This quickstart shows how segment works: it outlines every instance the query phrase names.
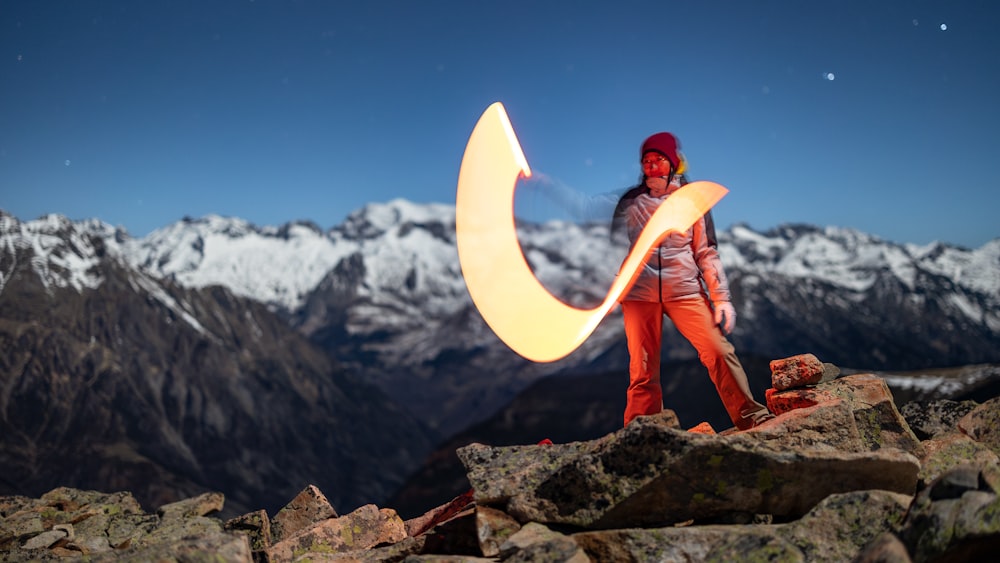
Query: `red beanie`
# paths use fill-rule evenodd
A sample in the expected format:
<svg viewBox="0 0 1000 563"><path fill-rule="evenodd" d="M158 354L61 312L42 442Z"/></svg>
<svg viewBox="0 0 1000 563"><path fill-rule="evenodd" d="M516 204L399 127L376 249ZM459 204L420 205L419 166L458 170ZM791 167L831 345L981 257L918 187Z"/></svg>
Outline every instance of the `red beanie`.
<svg viewBox="0 0 1000 563"><path fill-rule="evenodd" d="M660 132L649 137L643 142L640 153L640 160L647 152L654 151L660 153L670 161L675 172L677 171L683 158L679 154L679 142L675 136L668 132Z"/></svg>

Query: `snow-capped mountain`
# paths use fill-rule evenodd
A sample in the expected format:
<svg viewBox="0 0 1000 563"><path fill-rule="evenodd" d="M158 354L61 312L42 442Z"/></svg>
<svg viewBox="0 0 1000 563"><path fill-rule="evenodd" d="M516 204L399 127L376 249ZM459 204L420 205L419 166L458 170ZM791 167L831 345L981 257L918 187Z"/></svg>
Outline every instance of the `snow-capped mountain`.
<svg viewBox="0 0 1000 563"><path fill-rule="evenodd" d="M316 226L308 223L290 223L284 226L259 228L241 219L208 216L197 220L187 219L160 229L141 239L131 239L123 245L124 256L134 267L157 276L170 278L187 287L199 288L215 285L227 287L237 294L283 309L294 309L349 249L341 249Z"/></svg>
<svg viewBox="0 0 1000 563"><path fill-rule="evenodd" d="M937 242L923 246L893 244L854 230L830 227L823 229L811 226L797 225L784 226L765 233L758 233L743 225L736 225L720 238L720 250L728 269L761 276L779 275L785 278L817 280L859 296L871 291L881 277L890 276L912 294L910 298L918 302L922 287L930 276L945 280L957 290L948 297L971 320L986 324L994 331L1000 332L1000 299L1000 239L995 239L976 250L968 250ZM986 297L985 301L970 299L968 294L976 294Z"/></svg>
<svg viewBox="0 0 1000 563"><path fill-rule="evenodd" d="M371 380L445 434L490 414L531 381L549 373L625 369L624 337L616 310L578 351L555 364L533 364L513 354L486 328L467 295L456 255L453 206L396 200L364 206L328 232L305 222L259 227L242 220L214 216L180 221L137 240L99 221L76 224L106 242L101 250L70 244L73 256L48 252L45 240L66 220L53 217L21 223L22 243L37 245L33 266L54 283L88 288L99 282L86 267L93 252L113 253L135 270L194 289L219 285L236 294L268 305L341 362ZM973 250L940 243L921 246L892 243L849 229L788 224L762 233L738 224L719 235L720 249L740 317L732 338L740 354L776 358L809 351L839 365L868 369L897 370L1000 361L1000 238ZM606 226L556 222L520 226L522 250L542 283L567 303L589 307L603 299L626 250L611 243ZM673 331L665 331L665 359L693 359L693 350Z"/></svg>
<svg viewBox="0 0 1000 563"><path fill-rule="evenodd" d="M0 461L0 494L40 494L57 486L133 491L144 505L155 506L211 490L224 492L230 517L264 504L274 512L306 484L325 482L333 503L348 508L387 497L421 461L432 444L432 432L373 385L346 371L336 360L262 303L236 295L226 287L184 287L170 279L133 266L127 258L142 243L99 221L71 222L55 215L24 223L0 211ZM235 223L223 238L250 236ZM172 255L182 255L189 247L181 246Z"/></svg>
<svg viewBox="0 0 1000 563"><path fill-rule="evenodd" d="M137 268L162 277L168 277L187 287L225 286L239 295L251 298L287 312L294 312L304 305L309 295L336 266L352 255L366 255L371 278L363 289L375 292L399 290L401 286L432 296L443 291L450 295L459 295L464 289L457 268L457 257L452 244L453 235L445 232L444 227L454 223L454 209L443 205L415 205L402 199L385 204L372 204L350 215L343 224L325 233L312 223L294 222L278 227L257 227L241 219L210 216L199 219L187 219L160 229L141 239L132 239L123 245L124 257ZM410 272L418 272L422 280L408 279ZM426 306L449 305L432 299Z"/></svg>
<svg viewBox="0 0 1000 563"><path fill-rule="evenodd" d="M795 350L808 350L843 365L879 370L907 370L997 361L997 346L1000 336L1000 238L971 251L938 242L923 246L894 244L853 230L802 225L787 225L760 234L744 226L735 226L720 237L720 250L730 272L731 283L742 318L733 339L740 348L773 357Z"/></svg>
<svg viewBox="0 0 1000 563"><path fill-rule="evenodd" d="M29 250L31 257L31 267L45 288L58 287L71 287L79 291L85 288L93 289L101 284L102 278L92 270L99 262L105 244L115 244L127 234L96 219L74 223L59 215L49 215L33 221L22 222L0 210L0 248L3 252L0 270L0 293L16 271L18 251ZM86 236L88 233L96 235L96 239ZM99 241L100 247L94 245L95 240Z"/></svg>

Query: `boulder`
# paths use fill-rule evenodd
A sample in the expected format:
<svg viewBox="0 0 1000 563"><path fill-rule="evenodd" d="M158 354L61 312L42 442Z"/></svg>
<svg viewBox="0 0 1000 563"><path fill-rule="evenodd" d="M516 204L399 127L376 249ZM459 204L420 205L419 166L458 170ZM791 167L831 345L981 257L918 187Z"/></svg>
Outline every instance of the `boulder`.
<svg viewBox="0 0 1000 563"><path fill-rule="evenodd" d="M186 499L161 506L157 511L157 515L163 520L182 519L187 518L204 516L221 511L224 505L224 495L217 492L207 492L192 498Z"/></svg>
<svg viewBox="0 0 1000 563"><path fill-rule="evenodd" d="M750 561L754 560L800 562L805 560L799 549L776 534L774 529L764 526L743 526L710 525L703 526L636 528L581 532L573 535L574 540L593 562L679 561Z"/></svg>
<svg viewBox="0 0 1000 563"><path fill-rule="evenodd" d="M775 447L794 449L824 449L851 452L863 452L869 450L855 422L853 407L841 399L834 399L809 407L794 409L743 433L746 436L763 441Z"/></svg>
<svg viewBox="0 0 1000 563"><path fill-rule="evenodd" d="M338 515L325 495L314 485L309 485L278 512L271 521L271 535L275 543L293 536L299 532L327 519L334 518Z"/></svg>
<svg viewBox="0 0 1000 563"><path fill-rule="evenodd" d="M488 557L494 557L500 554L502 545L514 534L520 530L521 526L514 518L499 510L485 506L477 506L476 511L476 521L477 535L481 553Z"/></svg>
<svg viewBox="0 0 1000 563"><path fill-rule="evenodd" d="M897 409L888 386L882 378L871 374L856 374L821 383L813 387L778 391L771 389L766 395L769 410L779 416L797 409L806 408L838 400L842 401L850 406L859 432L867 450L896 448L919 455L920 442Z"/></svg>
<svg viewBox="0 0 1000 563"><path fill-rule="evenodd" d="M1000 396L987 401L974 409L959 420L957 425L960 430L974 440L987 446L995 453L1000 455Z"/></svg>
<svg viewBox="0 0 1000 563"><path fill-rule="evenodd" d="M771 361L770 366L772 377L772 387L779 391L818 384L823 381L833 380L839 373L839 369L832 365L823 363L814 354L802 354L787 358Z"/></svg>
<svg viewBox="0 0 1000 563"><path fill-rule="evenodd" d="M374 505L365 505L342 517L326 519L287 538L277 542L265 550L270 561L275 562L291 561L296 557L309 553L325 553L346 552L369 549L380 544L398 542L407 537L404 524L395 511L388 509L380 509Z"/></svg>
<svg viewBox="0 0 1000 563"><path fill-rule="evenodd" d="M907 403L900 408L900 412L919 440L931 438L937 434L954 431L959 420L980 405L974 401L935 400L937 401L911 402Z"/></svg>
<svg viewBox="0 0 1000 563"><path fill-rule="evenodd" d="M996 466L1000 461L995 453L988 447L970 438L957 430L949 432L939 432L933 437L922 442L923 454L920 458L921 468L918 476L920 488L928 486L931 482L953 469L969 465L979 468L985 468L989 466Z"/></svg>
<svg viewBox="0 0 1000 563"><path fill-rule="evenodd" d="M72 539L67 529L55 527L52 530L41 533L30 538L22 544L22 548L26 550L32 550L45 549L64 539Z"/></svg>
<svg viewBox="0 0 1000 563"><path fill-rule="evenodd" d="M565 563L590 563L591 558L587 556L574 539L561 533L552 530L541 524L532 522L526 525L513 534L500 548L500 557L504 562L519 563L525 563L541 561L549 561Z"/></svg>
<svg viewBox="0 0 1000 563"><path fill-rule="evenodd" d="M581 532L571 536L593 561L849 561L881 534L897 530L911 497L883 491L860 491L828 497L797 521L788 524L731 526L717 525L625 529Z"/></svg>
<svg viewBox="0 0 1000 563"><path fill-rule="evenodd" d="M492 447L474 443L457 451L467 469L477 503L500 508L522 523L562 524L591 529L640 526L659 526L713 517L732 512L771 514L798 518L830 494L875 488L913 495L920 463L914 456L898 450L855 453L823 449L793 450L771 447L765 442L737 434L731 436L694 434L670 427L655 417L640 417L618 432L593 442L577 444L555 456L559 446L524 446Z"/></svg>
<svg viewBox="0 0 1000 563"><path fill-rule="evenodd" d="M854 558L852 563L913 563L905 544L896 535L890 532L884 532L867 546Z"/></svg>
<svg viewBox="0 0 1000 563"><path fill-rule="evenodd" d="M822 501L805 516L780 528L779 535L802 551L805 561L850 561L883 533L895 533L899 531L912 498L910 494L900 494L882 490L863 490L848 493L831 495Z"/></svg>
<svg viewBox="0 0 1000 563"><path fill-rule="evenodd" d="M221 494L209 493L163 506L154 514L146 514L129 492L106 493L60 487L42 495L38 500L15 497L0 498L0 560L44 560L52 558L85 558L90 561L220 560L249 563L254 560L247 536L223 531L221 521L204 515L221 510L224 500Z"/></svg>
<svg viewBox="0 0 1000 563"><path fill-rule="evenodd" d="M254 559L247 538L241 535L224 533L199 534L174 538L169 541L154 543L148 543L142 546L121 550L110 551L88 556L86 560L93 563L113 563L123 561L224 561L228 563L253 563Z"/></svg>
<svg viewBox="0 0 1000 563"><path fill-rule="evenodd" d="M914 561L982 561L993 560L1000 551L1000 499L997 494L1000 483L1000 471L995 467L980 469L970 466L954 468L937 478L917 495L911 505L899 535L906 546Z"/></svg>
<svg viewBox="0 0 1000 563"><path fill-rule="evenodd" d="M228 520L224 525L225 530L241 533L247 536L250 546L253 551L262 551L272 544L271 527L270 518L265 510L260 510Z"/></svg>

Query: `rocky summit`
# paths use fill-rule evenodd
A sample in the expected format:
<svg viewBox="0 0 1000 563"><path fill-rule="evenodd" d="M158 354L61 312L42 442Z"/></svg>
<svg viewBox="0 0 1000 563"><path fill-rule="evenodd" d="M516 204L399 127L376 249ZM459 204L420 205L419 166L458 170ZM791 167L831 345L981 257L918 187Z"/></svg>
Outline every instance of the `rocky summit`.
<svg viewBox="0 0 1000 563"><path fill-rule="evenodd" d="M367 504L341 514L317 487L309 485L273 515L261 509L225 521L214 516L223 510L222 494L208 493L145 512L129 492L107 493L58 488L37 498L0 497L0 561L355 561L362 562L481 561L621 562L667 561L856 561L860 562L979 561L996 555L1000 539L1000 400L911 402L898 410L885 381L872 374L839 375L834 367L808 355L772 362L772 387L765 397L775 418L747 431L716 430L706 423L684 430L672 411L639 418L621 429L592 441L505 446L476 443L457 449L471 486L466 494L405 522L394 509Z"/></svg>

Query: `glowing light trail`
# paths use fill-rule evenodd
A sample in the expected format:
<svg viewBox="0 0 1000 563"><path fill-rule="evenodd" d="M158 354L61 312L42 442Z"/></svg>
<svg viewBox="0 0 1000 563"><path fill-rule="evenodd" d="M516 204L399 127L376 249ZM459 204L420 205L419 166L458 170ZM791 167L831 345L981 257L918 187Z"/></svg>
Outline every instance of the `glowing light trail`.
<svg viewBox="0 0 1000 563"><path fill-rule="evenodd" d="M517 239L514 217L514 193L519 176L530 177L531 171L502 104L497 102L487 108L471 133L460 168L456 201L456 230L459 259L468 290L475 305L494 333L515 352L532 361L549 362L563 358L582 344L627 290L651 250L670 231L686 231L729 191L722 185L706 181L693 182L674 192L654 213L624 262L603 303L594 309L580 309L567 305L553 295L538 281L524 257Z"/></svg>

